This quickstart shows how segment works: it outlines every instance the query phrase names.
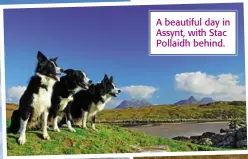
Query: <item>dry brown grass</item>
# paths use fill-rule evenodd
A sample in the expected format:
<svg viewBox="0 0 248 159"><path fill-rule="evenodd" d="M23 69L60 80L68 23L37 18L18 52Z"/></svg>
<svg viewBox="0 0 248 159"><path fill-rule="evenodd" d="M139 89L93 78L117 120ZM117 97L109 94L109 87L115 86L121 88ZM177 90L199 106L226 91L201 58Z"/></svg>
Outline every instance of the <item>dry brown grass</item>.
<svg viewBox="0 0 248 159"><path fill-rule="evenodd" d="M17 104L6 104L6 120L7 120L11 119L12 114L14 110L15 110L19 107L18 106Z"/></svg>
<svg viewBox="0 0 248 159"><path fill-rule="evenodd" d="M214 155L212 156L175 156L159 157L136 157L133 159L248 159L248 155Z"/></svg>

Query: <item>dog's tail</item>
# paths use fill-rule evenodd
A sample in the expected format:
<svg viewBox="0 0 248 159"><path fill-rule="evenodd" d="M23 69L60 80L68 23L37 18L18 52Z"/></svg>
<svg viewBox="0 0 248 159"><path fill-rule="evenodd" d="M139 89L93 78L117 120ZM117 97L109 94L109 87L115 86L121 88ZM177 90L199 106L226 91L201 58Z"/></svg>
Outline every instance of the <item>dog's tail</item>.
<svg viewBox="0 0 248 159"><path fill-rule="evenodd" d="M19 110L15 110L12 115L11 118L11 123L8 129L8 132L16 134L16 132L17 134L20 128L20 114Z"/></svg>

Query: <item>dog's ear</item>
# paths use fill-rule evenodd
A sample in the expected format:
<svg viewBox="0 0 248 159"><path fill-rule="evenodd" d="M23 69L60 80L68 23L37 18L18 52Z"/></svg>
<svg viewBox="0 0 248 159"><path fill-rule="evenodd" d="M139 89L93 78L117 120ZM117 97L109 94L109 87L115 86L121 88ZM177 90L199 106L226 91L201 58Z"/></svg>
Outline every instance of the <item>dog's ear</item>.
<svg viewBox="0 0 248 159"><path fill-rule="evenodd" d="M54 57L56 58L52 58L51 60L56 62L58 58L59 57Z"/></svg>
<svg viewBox="0 0 248 159"><path fill-rule="evenodd" d="M73 75L74 71L75 70L69 69L65 70L64 69L64 73L70 76Z"/></svg>
<svg viewBox="0 0 248 159"><path fill-rule="evenodd" d="M113 76L111 76L110 79L109 79L112 84L113 82Z"/></svg>
<svg viewBox="0 0 248 159"><path fill-rule="evenodd" d="M105 86L106 82L108 81L108 77L107 74L105 74L103 79L101 83Z"/></svg>
<svg viewBox="0 0 248 159"><path fill-rule="evenodd" d="M47 57L40 51L38 51L37 56L38 61L41 62L42 62L47 60Z"/></svg>
<svg viewBox="0 0 248 159"><path fill-rule="evenodd" d="M105 73L103 81L107 81L108 79L107 73L106 75Z"/></svg>

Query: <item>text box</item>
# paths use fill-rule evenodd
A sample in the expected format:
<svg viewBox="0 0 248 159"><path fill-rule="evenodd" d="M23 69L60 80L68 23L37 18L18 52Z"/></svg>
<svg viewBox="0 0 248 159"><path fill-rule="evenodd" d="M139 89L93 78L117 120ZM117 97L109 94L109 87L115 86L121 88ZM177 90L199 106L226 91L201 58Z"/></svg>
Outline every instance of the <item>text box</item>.
<svg viewBox="0 0 248 159"><path fill-rule="evenodd" d="M220 12L210 12L206 11L198 12L191 12L187 11L183 12L154 11L150 11L150 55L234 55L237 53L236 46L236 11Z"/></svg>

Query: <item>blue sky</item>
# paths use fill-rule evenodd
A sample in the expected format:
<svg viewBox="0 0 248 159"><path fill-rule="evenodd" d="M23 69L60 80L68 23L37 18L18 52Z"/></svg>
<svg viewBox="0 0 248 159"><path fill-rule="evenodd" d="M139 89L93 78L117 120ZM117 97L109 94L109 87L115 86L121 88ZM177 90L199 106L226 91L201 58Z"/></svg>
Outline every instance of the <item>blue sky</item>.
<svg viewBox="0 0 248 159"><path fill-rule="evenodd" d="M5 43L6 82L7 94L10 100L17 100L20 93L25 87L31 75L33 75L36 62L36 54L38 50L42 51L49 57L59 56L58 63L62 68L71 68L84 70L94 82L100 81L103 77L104 73L114 76L116 86L123 89L123 93L111 103L113 107L123 100L134 98L146 99L154 104L164 104L173 103L193 95L199 98L206 96L212 97L219 100L230 100L243 99L245 88L244 84L245 80L244 47L244 37L243 4L214 4L180 5L140 6L70 8L30 9L13 9L4 11ZM209 10L239 10L238 25L238 33L239 39L238 44L239 56L216 56L204 57L200 56L190 57L173 57L169 56L157 57L148 57L148 10L157 10Z"/></svg>
<svg viewBox="0 0 248 159"><path fill-rule="evenodd" d="M86 2L112 2L125 1L129 1L127 0L1 0L0 3L1 4L38 4L53 3L71 3Z"/></svg>

